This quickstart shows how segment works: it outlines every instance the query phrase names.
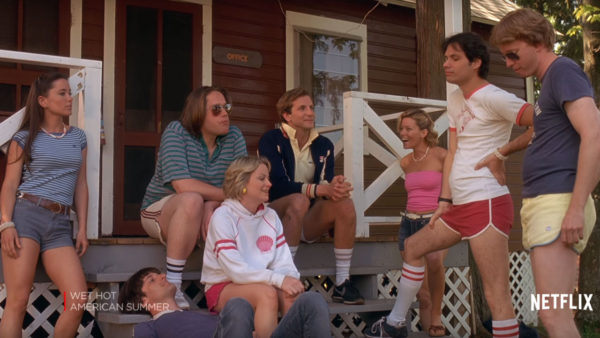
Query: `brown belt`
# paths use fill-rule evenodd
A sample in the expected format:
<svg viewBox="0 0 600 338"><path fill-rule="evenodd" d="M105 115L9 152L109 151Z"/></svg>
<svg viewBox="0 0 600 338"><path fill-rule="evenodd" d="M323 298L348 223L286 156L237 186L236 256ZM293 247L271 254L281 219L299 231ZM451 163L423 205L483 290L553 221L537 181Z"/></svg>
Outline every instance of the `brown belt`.
<svg viewBox="0 0 600 338"><path fill-rule="evenodd" d="M18 198L22 198L27 200L54 213L59 214L63 214L68 215L70 212L70 207L64 205L57 202L42 198L37 196L22 192L18 192L17 195Z"/></svg>

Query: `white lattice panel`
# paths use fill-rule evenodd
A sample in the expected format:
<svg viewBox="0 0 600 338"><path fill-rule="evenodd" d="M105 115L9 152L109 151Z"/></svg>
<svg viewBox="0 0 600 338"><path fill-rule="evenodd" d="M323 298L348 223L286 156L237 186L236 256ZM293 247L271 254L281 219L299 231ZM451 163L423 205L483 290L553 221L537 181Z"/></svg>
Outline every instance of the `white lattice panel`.
<svg viewBox="0 0 600 338"><path fill-rule="evenodd" d="M452 336L457 337L466 337L470 335L471 329L470 325L471 305L469 267L451 268L446 270L446 290L443 301L442 322ZM63 310L63 297L52 283L34 283L29 300L27 312L29 323L23 331L23 337L39 335L42 330L51 335L53 331L52 323ZM513 301L518 318L529 325L537 326L537 313L530 310L530 295L535 293L535 288L531 268L529 256L526 252L512 252L510 256L510 282ZM336 337L361 337L366 324L357 313L345 313L331 316L331 326L332 334ZM377 276L378 298L396 298L401 271L395 270ZM330 302L333 289L333 278L328 276L307 277L303 281L307 290L319 292ZM203 287L198 281L184 281L183 287L187 295L194 304L199 304L204 296ZM78 330L78 337L94 337L93 308L84 314L84 319ZM412 331L417 331L419 318L418 309L412 309ZM0 303L5 302L6 292L4 284L0 284ZM94 288L90 302L94 302ZM4 308L0 305L0 319Z"/></svg>
<svg viewBox="0 0 600 338"><path fill-rule="evenodd" d="M50 322L56 320L57 316L63 312L63 296L52 283L34 283L28 302L27 312L25 322L29 324L23 329L22 333L23 337L52 335L54 330L53 324ZM83 338L92 337L92 330L94 325L93 314L86 311L84 318L78 329L78 337ZM0 284L0 304L6 301L6 290L4 284ZM0 307L0 319L4 311L3 307Z"/></svg>
<svg viewBox="0 0 600 338"><path fill-rule="evenodd" d="M530 258L528 253L524 251L521 252L511 252L509 256L510 262L510 285L513 305L518 319L531 326L537 326L538 322L538 318L537 311L531 311L531 295L536 293L535 286L531 266Z"/></svg>
<svg viewBox="0 0 600 338"><path fill-rule="evenodd" d="M469 267L462 268L450 268L446 269L446 289L442 305L442 322L452 336L457 337L469 337L471 332L470 319L471 314L470 289ZM378 293L380 298L396 298L397 293L397 289L401 275L401 270L394 270L386 273L378 275ZM413 316L411 322L411 330L415 331L419 330L418 326L419 322L418 308L410 311Z"/></svg>

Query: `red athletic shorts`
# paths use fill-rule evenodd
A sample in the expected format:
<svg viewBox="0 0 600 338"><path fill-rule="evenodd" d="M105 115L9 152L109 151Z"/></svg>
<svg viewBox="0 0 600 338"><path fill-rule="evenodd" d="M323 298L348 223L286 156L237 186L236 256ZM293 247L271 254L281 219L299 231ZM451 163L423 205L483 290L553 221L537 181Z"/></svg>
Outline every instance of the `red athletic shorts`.
<svg viewBox="0 0 600 338"><path fill-rule="evenodd" d="M501 196L486 200L477 201L459 205L453 205L450 210L441 216L441 221L452 230L461 235L462 239L469 239L477 236L489 227L493 227L508 238L513 221L514 213L513 203L510 194L506 194Z"/></svg>
<svg viewBox="0 0 600 338"><path fill-rule="evenodd" d="M224 282L212 285L209 289L205 294L206 302L207 302L207 306L210 312L217 313L214 309L217 305L220 294L222 291L227 285L233 283L230 281L226 281L228 282Z"/></svg>

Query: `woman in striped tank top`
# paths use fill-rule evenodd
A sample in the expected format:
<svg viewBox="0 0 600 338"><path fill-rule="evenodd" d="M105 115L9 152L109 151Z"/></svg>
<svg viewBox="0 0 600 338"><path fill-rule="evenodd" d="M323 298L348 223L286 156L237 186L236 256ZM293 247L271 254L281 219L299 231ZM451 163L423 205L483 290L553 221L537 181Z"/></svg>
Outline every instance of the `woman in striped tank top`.
<svg viewBox="0 0 600 338"><path fill-rule="evenodd" d="M38 260L40 255L47 274L65 298L64 310L55 324L54 337L74 337L83 314L87 288L79 257L85 253L88 247L86 226L87 216L88 192L86 177L86 160L87 144L84 132L63 122L71 115L72 99L67 77L59 73L43 74L32 84L26 104L26 110L20 130L14 135L9 147L5 179L0 193L1 217L0 227L3 271L7 294L6 304L0 325L0 337L20 337L24 318ZM74 248L69 213L72 207L76 211L79 227Z"/></svg>

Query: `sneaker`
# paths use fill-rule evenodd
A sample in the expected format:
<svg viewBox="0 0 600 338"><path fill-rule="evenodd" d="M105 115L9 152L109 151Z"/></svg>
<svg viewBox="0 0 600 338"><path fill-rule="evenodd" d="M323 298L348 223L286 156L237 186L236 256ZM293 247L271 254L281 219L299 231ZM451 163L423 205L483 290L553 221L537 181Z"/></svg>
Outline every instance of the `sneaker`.
<svg viewBox="0 0 600 338"><path fill-rule="evenodd" d="M189 303L186 299L183 292L178 288L177 289L174 298L176 303L178 307L182 309L186 309L186 310L190 308L190 304Z"/></svg>
<svg viewBox="0 0 600 338"><path fill-rule="evenodd" d="M364 333L366 337L372 338L387 337L404 338L408 336L408 333L406 325L403 325L399 327L392 326L386 322L386 317L384 316L370 327L366 329Z"/></svg>
<svg viewBox="0 0 600 338"><path fill-rule="evenodd" d="M364 299L356 288L348 278L344 283L339 286L335 286L333 293L332 298L334 302L338 302L350 305L357 305L364 304Z"/></svg>

